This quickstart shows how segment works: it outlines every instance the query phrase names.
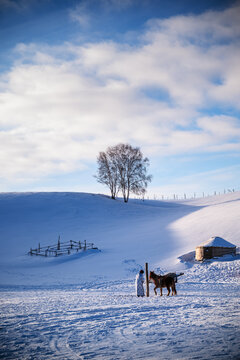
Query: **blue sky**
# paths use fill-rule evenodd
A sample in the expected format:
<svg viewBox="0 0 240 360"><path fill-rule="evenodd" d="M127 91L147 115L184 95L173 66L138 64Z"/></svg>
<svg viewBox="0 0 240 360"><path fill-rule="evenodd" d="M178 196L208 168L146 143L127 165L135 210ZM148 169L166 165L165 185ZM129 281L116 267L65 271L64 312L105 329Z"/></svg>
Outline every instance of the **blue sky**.
<svg viewBox="0 0 240 360"><path fill-rule="evenodd" d="M240 47L240 1L195 1L103 0L66 1L56 0L0 0L0 167L0 191L62 191L109 192L92 177L96 172L96 157L99 152L120 142L126 142L139 147L150 160L153 181L149 187L149 196L193 195L210 194L230 189L240 189L240 74L239 69Z"/></svg>

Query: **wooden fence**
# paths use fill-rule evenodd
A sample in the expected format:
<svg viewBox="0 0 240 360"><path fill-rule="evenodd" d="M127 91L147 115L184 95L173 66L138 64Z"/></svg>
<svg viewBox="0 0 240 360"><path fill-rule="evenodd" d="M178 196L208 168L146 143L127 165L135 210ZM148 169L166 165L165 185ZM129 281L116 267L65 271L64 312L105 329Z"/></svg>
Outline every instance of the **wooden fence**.
<svg viewBox="0 0 240 360"><path fill-rule="evenodd" d="M34 249L30 248L28 255L42 256L47 257L55 257L63 255L69 255L73 253L77 253L81 251L85 251L91 249L97 249L99 248L95 247L93 243L87 243L86 240L82 241L83 242L79 241L70 240L67 242L61 242L59 236L58 241L58 243L53 245L45 246L41 247L39 242L38 247L39 248Z"/></svg>

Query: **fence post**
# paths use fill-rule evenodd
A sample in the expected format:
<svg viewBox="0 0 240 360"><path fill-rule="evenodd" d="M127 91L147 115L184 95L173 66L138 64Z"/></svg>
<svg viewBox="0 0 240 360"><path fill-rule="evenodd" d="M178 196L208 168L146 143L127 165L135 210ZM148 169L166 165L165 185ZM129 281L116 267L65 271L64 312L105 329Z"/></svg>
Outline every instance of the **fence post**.
<svg viewBox="0 0 240 360"><path fill-rule="evenodd" d="M57 250L60 250L60 234L58 238L58 243Z"/></svg>
<svg viewBox="0 0 240 360"><path fill-rule="evenodd" d="M146 296L149 297L149 285L148 270L148 263L145 263L145 269L146 283Z"/></svg>

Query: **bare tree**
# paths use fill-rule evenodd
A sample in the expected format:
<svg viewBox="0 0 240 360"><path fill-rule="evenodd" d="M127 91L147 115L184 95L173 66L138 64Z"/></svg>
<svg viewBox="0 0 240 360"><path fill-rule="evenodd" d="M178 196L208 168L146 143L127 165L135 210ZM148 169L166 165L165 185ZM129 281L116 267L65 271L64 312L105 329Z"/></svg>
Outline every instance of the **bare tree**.
<svg viewBox="0 0 240 360"><path fill-rule="evenodd" d="M98 169L98 174L94 177L96 177L98 182L104 184L108 186L111 192L111 195L112 199L115 199L117 195L118 191L118 180L117 169L115 166L112 155L111 148L108 148L106 152L100 152L98 158L97 157Z"/></svg>
<svg viewBox="0 0 240 360"><path fill-rule="evenodd" d="M147 169L149 165L149 161L148 158L143 158L143 154L138 147L135 148L128 144L119 144L108 148L106 152L100 152L98 158L98 173L96 177L99 182L107 185L110 189L113 200L120 189L122 191L124 202L128 202L130 193L145 196L147 186L153 177L151 175L147 175Z"/></svg>

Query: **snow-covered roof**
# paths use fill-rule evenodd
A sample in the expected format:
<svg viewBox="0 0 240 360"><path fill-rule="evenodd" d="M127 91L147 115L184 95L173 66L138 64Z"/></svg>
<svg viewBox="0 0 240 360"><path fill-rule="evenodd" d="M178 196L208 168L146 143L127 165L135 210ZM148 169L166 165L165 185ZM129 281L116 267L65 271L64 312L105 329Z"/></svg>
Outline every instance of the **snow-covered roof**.
<svg viewBox="0 0 240 360"><path fill-rule="evenodd" d="M212 237L208 240L200 245L200 246L207 247L225 247L230 248L237 247L233 244L232 244L229 242L220 237L216 236L217 237Z"/></svg>

